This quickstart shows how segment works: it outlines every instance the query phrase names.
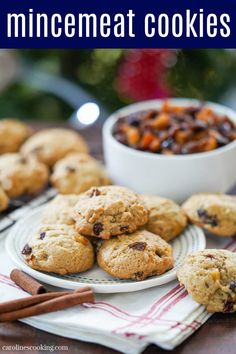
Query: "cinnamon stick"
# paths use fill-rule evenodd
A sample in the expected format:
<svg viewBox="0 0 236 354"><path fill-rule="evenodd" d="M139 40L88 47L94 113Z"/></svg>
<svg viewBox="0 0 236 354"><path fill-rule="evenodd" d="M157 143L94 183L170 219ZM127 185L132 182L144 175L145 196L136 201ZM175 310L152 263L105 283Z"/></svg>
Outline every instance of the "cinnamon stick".
<svg viewBox="0 0 236 354"><path fill-rule="evenodd" d="M44 294L34 295L30 297L26 297L1 303L0 304L0 314L21 309L46 301L62 296L69 294L73 293L72 292L66 291L62 292L49 292ZM91 290L91 288L87 287L85 287L74 291L77 293L80 293L85 292Z"/></svg>
<svg viewBox="0 0 236 354"><path fill-rule="evenodd" d="M15 284L16 284L25 291L33 295L46 293L48 291L47 290L44 286L28 275L22 271L18 269L14 269L11 273L10 276L11 280L15 282Z"/></svg>
<svg viewBox="0 0 236 354"><path fill-rule="evenodd" d="M88 291L81 292L79 291L64 295L35 305L23 308L19 310L7 312L0 314L0 322L9 322L17 320L22 318L34 316L48 313L58 311L80 304L87 302L94 302L94 297L92 291L88 289Z"/></svg>
<svg viewBox="0 0 236 354"><path fill-rule="evenodd" d="M21 309L30 306L55 298L68 294L70 293L68 292L51 292L43 294L36 295L32 295L34 296L19 299L5 302L4 303L0 303L0 314Z"/></svg>

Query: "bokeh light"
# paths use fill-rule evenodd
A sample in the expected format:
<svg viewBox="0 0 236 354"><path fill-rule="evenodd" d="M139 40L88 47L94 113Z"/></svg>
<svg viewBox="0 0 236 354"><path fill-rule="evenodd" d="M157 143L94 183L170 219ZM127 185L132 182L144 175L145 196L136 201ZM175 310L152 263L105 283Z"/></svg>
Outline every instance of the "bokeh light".
<svg viewBox="0 0 236 354"><path fill-rule="evenodd" d="M89 125L94 123L98 118L100 114L100 110L99 106L96 103L90 102L83 104L78 110L76 114L77 120L78 118L79 123L86 125Z"/></svg>

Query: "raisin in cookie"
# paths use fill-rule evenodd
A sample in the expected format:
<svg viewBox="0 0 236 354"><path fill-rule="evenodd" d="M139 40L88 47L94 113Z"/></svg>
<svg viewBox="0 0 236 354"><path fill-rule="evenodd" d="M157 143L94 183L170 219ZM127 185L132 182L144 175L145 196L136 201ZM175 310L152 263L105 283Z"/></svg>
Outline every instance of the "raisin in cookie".
<svg viewBox="0 0 236 354"><path fill-rule="evenodd" d="M2 119L4 120L0 120L0 154L2 154L12 152L16 152L18 151L20 147L31 134L32 133L30 128L25 124L17 120L13 119Z"/></svg>
<svg viewBox="0 0 236 354"><path fill-rule="evenodd" d="M42 216L42 223L45 224L62 224L73 225L75 222L73 218L72 217L74 207L76 204L78 200L78 195L72 195L57 195L52 201L48 202L44 208Z"/></svg>
<svg viewBox="0 0 236 354"><path fill-rule="evenodd" d="M236 311L236 253L231 252L226 250L206 249L207 250L194 252L187 257L182 265L177 272L177 276L181 284L183 284L195 301L205 306L209 312L232 312Z"/></svg>
<svg viewBox="0 0 236 354"><path fill-rule="evenodd" d="M41 227L40 231L32 237L24 247L22 253L28 265L34 269L61 274L77 273L85 271L91 268L94 263L94 251L90 241L78 233L72 225L46 225Z"/></svg>
<svg viewBox="0 0 236 354"><path fill-rule="evenodd" d="M11 198L19 197L24 194L28 194L35 193L39 192L47 183L49 178L48 167L32 157L23 157L17 153L8 153L0 156L0 184L7 195Z"/></svg>
<svg viewBox="0 0 236 354"><path fill-rule="evenodd" d="M74 131L67 129L55 128L57 129L53 129L43 130L35 134L22 146L21 151L24 155L33 155L38 158L38 160L46 164L51 167L59 160L71 152L88 152L88 147L85 141L79 134Z"/></svg>
<svg viewBox="0 0 236 354"><path fill-rule="evenodd" d="M145 229L158 235L167 241L171 240L180 234L185 228L187 224L187 217L178 204L171 200L159 197L160 196L143 195L142 198L147 206L149 210L149 218L148 222L145 226Z"/></svg>
<svg viewBox="0 0 236 354"><path fill-rule="evenodd" d="M7 209L9 201L9 200L7 196L1 187L0 188L0 212L6 209Z"/></svg>
<svg viewBox="0 0 236 354"><path fill-rule="evenodd" d="M186 213L188 217L191 222L200 226L204 228L214 234L221 236L232 236L236 234L236 197L228 195L220 194L196 194L189 198L183 205L183 209Z"/></svg>
<svg viewBox="0 0 236 354"><path fill-rule="evenodd" d="M140 230L128 236L126 235L122 235L112 239L104 241L98 251L97 258L98 263L101 268L114 277L125 279L143 280L150 276L162 274L173 267L172 247L164 240L158 236L145 230Z"/></svg>
<svg viewBox="0 0 236 354"><path fill-rule="evenodd" d="M108 185L112 183L102 165L96 160L87 154L81 153L71 153L64 158L60 160L55 164L53 173L51 177L51 181L54 186L58 189L60 193L65 194L78 194L87 190L93 186L97 186Z"/></svg>
<svg viewBox="0 0 236 354"><path fill-rule="evenodd" d="M81 234L98 237L105 239L107 239L111 236L126 233L131 233L137 230L138 227L145 224L148 219L148 211L139 196L132 191L124 187L116 186L105 186L101 187L95 187L80 195L78 202L75 207L73 216L76 222L76 228Z"/></svg>

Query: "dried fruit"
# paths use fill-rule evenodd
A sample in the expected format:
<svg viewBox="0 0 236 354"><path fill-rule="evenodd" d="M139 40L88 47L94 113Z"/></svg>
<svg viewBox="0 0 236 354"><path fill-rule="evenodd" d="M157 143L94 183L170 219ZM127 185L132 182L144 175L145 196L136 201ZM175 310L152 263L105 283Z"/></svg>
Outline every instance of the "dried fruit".
<svg viewBox="0 0 236 354"><path fill-rule="evenodd" d="M213 227L214 227L218 226L219 222L218 223L218 219L216 215L209 215L206 210L202 209L204 208L199 208L197 211L198 216L202 221L204 224L208 224L212 226Z"/></svg>
<svg viewBox="0 0 236 354"><path fill-rule="evenodd" d="M138 129L134 127L130 127L127 131L126 134L128 143L131 145L133 145L137 144L140 138L139 130Z"/></svg>
<svg viewBox="0 0 236 354"><path fill-rule="evenodd" d="M234 292L236 292L236 281L230 281L229 288L231 290Z"/></svg>
<svg viewBox="0 0 236 354"><path fill-rule="evenodd" d="M154 139L155 139L155 136L151 133L148 131L146 132L145 132L141 141L139 145L139 148L146 150Z"/></svg>
<svg viewBox="0 0 236 354"><path fill-rule="evenodd" d="M155 109L147 111L140 111L121 118L115 123L113 134L117 141L122 144L127 145L139 150L149 151L153 153L170 154L190 154L210 151L226 145L236 139L236 128L233 122L226 116L219 115L210 108L206 107L202 104L196 107L182 107L170 106L166 101L160 110Z"/></svg>
<svg viewBox="0 0 236 354"><path fill-rule="evenodd" d="M162 113L158 115L157 118L153 119L150 123L150 126L157 129L162 129L167 128L170 122L170 117L169 115L165 113Z"/></svg>
<svg viewBox="0 0 236 354"><path fill-rule="evenodd" d="M211 274L212 279L215 281L221 280L220 279L220 272L218 271L213 271Z"/></svg>
<svg viewBox="0 0 236 354"><path fill-rule="evenodd" d="M224 308L223 312L224 311L225 312L229 312L233 311L235 303L232 301L230 300L226 302Z"/></svg>
<svg viewBox="0 0 236 354"><path fill-rule="evenodd" d="M185 131L180 130L176 132L174 136L175 141L179 144L181 144L181 145L186 143L191 138L192 134L193 133L189 130L185 130Z"/></svg>
<svg viewBox="0 0 236 354"><path fill-rule="evenodd" d="M217 141L215 137L211 136L210 136L206 139L204 149L203 151L209 151L213 150L217 148Z"/></svg>
<svg viewBox="0 0 236 354"><path fill-rule="evenodd" d="M152 152L157 152L160 148L160 144L161 146L160 141L160 139L158 138L156 138L151 142L149 147Z"/></svg>
<svg viewBox="0 0 236 354"><path fill-rule="evenodd" d="M104 229L104 227L102 223L98 222L94 224L93 227L93 231L94 235L99 236L100 234Z"/></svg>
<svg viewBox="0 0 236 354"><path fill-rule="evenodd" d="M120 227L120 231L123 232L127 232L129 230L129 226L125 225L124 225Z"/></svg>
<svg viewBox="0 0 236 354"><path fill-rule="evenodd" d="M211 259L215 259L215 258L212 254L208 254L204 256Z"/></svg>
<svg viewBox="0 0 236 354"><path fill-rule="evenodd" d="M91 192L90 197L98 196L102 193L98 190L100 189L94 188L93 189Z"/></svg>
<svg viewBox="0 0 236 354"><path fill-rule="evenodd" d="M23 255L30 255L32 252L32 248L27 244L26 244L23 249L22 252Z"/></svg>
<svg viewBox="0 0 236 354"><path fill-rule="evenodd" d="M66 170L71 173L74 173L76 170L74 167L70 166L66 166Z"/></svg>
<svg viewBox="0 0 236 354"><path fill-rule="evenodd" d="M132 249L140 251L144 251L146 249L147 243L145 242L135 242L131 244L130 243L128 247Z"/></svg>
<svg viewBox="0 0 236 354"><path fill-rule="evenodd" d="M43 240L45 237L46 236L46 232L42 232L41 234L40 232L40 240Z"/></svg>

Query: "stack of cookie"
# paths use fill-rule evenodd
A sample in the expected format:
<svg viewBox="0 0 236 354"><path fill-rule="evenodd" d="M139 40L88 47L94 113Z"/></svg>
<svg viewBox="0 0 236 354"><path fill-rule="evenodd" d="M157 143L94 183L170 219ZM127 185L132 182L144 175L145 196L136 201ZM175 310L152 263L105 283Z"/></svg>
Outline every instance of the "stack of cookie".
<svg viewBox="0 0 236 354"><path fill-rule="evenodd" d="M32 268L61 274L82 272L92 267L96 257L99 266L113 277L124 279L142 280L149 276L162 274L173 267L172 247L167 242L182 232L187 223L186 217L179 207L173 202L160 197L140 196L125 187L115 186L102 186L100 187L93 187L81 194L59 195L45 207L42 219L43 226L38 233L32 237L24 248L22 252L27 262ZM86 262L82 261L82 253L86 254Z"/></svg>
<svg viewBox="0 0 236 354"><path fill-rule="evenodd" d="M217 194L199 194L193 196L183 204L182 209L174 202L155 196L140 196L123 187L114 186L92 187L81 195L59 195L45 207L42 221L43 225L41 229L29 242L22 251L28 264L33 268L45 271L63 274L81 272L92 267L96 257L99 266L112 276L123 279L142 280L149 276L162 274L173 266L173 262L171 246L167 242L182 232L187 223L186 213L190 221L210 231L214 234L224 236L231 236L235 234L235 219L236 197ZM177 275L180 282L197 302L204 305L209 312L236 312L236 257L235 253L225 250L208 249L190 254L179 269Z"/></svg>
<svg viewBox="0 0 236 354"><path fill-rule="evenodd" d="M16 160L17 154L13 154L20 149L20 147L24 142L31 134L31 129L24 124L14 119L4 119L0 121L0 155L5 156L1 154L7 154L4 158L3 163L1 163L2 157L0 156L0 163L1 167L0 176L0 212L7 209L9 201L9 197L11 197L13 188L16 180L18 185L18 180L17 173L14 173L13 168ZM18 192L17 189L22 187L17 186L15 194ZM16 171L19 167L19 164L16 165ZM26 170L23 167L23 176ZM25 190L25 180L24 183L24 187L21 188ZM5 176L9 174L9 179ZM22 179L22 176L19 176L19 179ZM7 164L5 167L5 163ZM8 194L8 190L10 191Z"/></svg>
<svg viewBox="0 0 236 354"><path fill-rule="evenodd" d="M51 179L51 183L62 193L80 193L93 186L97 186L110 184L111 182L102 165L88 154L89 149L87 144L84 140L77 132L66 129L51 129L43 130L32 135L31 129L25 124L13 119L0 120L0 212L8 208L9 199L18 198L27 194L34 194L38 193L48 184L51 170L54 169Z"/></svg>

